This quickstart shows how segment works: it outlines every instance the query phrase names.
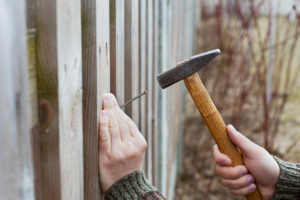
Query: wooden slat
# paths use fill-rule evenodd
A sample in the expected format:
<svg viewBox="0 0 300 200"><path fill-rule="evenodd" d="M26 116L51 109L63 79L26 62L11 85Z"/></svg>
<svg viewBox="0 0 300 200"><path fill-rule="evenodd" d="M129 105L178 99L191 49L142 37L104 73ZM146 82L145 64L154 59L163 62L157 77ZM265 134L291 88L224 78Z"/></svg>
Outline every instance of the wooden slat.
<svg viewBox="0 0 300 200"><path fill-rule="evenodd" d="M146 0L140 0L139 3L139 91L142 92L145 88L146 90ZM146 139L147 138L146 127L146 97L145 96L140 99L140 103L139 116L140 114L139 129ZM147 174L147 167L148 157L145 157L145 160L143 168L146 172Z"/></svg>
<svg viewBox="0 0 300 200"><path fill-rule="evenodd" d="M83 166L82 133L82 80L81 73L82 69L81 64L81 30L80 1L76 0L54 1L42 0L36 2L37 31L38 83L40 111L41 133L42 185L43 199L83 199Z"/></svg>
<svg viewBox="0 0 300 200"><path fill-rule="evenodd" d="M110 0L110 54L111 76L111 90L116 96L120 104L124 103L124 97L125 97L124 93L125 89L124 74L124 20L125 4L124 0Z"/></svg>
<svg viewBox="0 0 300 200"><path fill-rule="evenodd" d="M0 170L0 199L34 199L33 176L33 171L30 138L30 98L28 78L28 72L26 54L26 33L25 6L24 1L20 1L14 0L10 1L0 0L0 42L1 46L0 51L0 91L1 95L0 102L0 161L1 165Z"/></svg>
<svg viewBox="0 0 300 200"><path fill-rule="evenodd" d="M99 44L99 55L100 63L99 61L100 66L99 70L97 70L98 77L100 77L97 81L99 90L97 90L98 94L98 103L99 107L102 107L102 102L103 94L109 92L110 92L110 86L111 88L110 81L110 68L111 70L110 63L110 0L99 0L101 1L97 1L97 6L100 10L97 14L97 21L99 21L99 26L97 26L97 41Z"/></svg>
<svg viewBox="0 0 300 200"><path fill-rule="evenodd" d="M35 1L33 0L26 0L26 20L27 28L28 30L33 29L35 29L36 26L35 21L36 23L35 18Z"/></svg>
<svg viewBox="0 0 300 200"><path fill-rule="evenodd" d="M152 182L152 164L153 166L152 157L152 147L153 149L152 140L152 114L153 110L152 103L152 95L153 67L153 1L147 1L147 5L146 12L147 16L146 28L147 26L146 37L147 50L146 63L146 87L148 91L148 94L146 102L146 115L147 123L146 121L147 137L147 142L149 147L147 151L147 175L150 182L151 184Z"/></svg>
<svg viewBox="0 0 300 200"><path fill-rule="evenodd" d="M158 170L160 180L158 182L158 188L163 194L167 193L166 187L167 177L167 152L168 147L167 142L169 133L168 130L167 109L166 111L167 103L167 90L159 90L158 97L158 110L160 111L158 115L158 125L159 129L158 132L159 138L159 142L158 146L159 146L158 152L159 158L158 157L159 163L159 172ZM168 41L167 16L168 12L167 7L167 1L159 1L159 9L160 7L159 16L159 51L159 58L158 74L166 70L168 65L168 47L167 49Z"/></svg>
<svg viewBox="0 0 300 200"><path fill-rule="evenodd" d="M29 84L30 97L31 111L31 125L30 123L31 136L32 154L33 158L34 176L35 198L40 199L42 198L41 181L41 160L40 137L40 128L38 118L38 107L37 88L37 84L36 61L36 32L32 29L29 30L31 31L27 31L28 59Z"/></svg>
<svg viewBox="0 0 300 200"><path fill-rule="evenodd" d="M101 97L104 92L109 92L110 89L109 84L110 80L109 67L109 0L103 0L99 1L95 0L81 0L82 12L82 48L83 70L83 133L84 149L84 199L100 199L101 197L99 176L98 169L98 122L100 109L102 105L101 101Z"/></svg>
<svg viewBox="0 0 300 200"><path fill-rule="evenodd" d="M153 89L152 93L153 109L153 119L152 128L153 132L152 143L153 148L152 151L152 158L153 164L152 168L153 184L157 187L158 185L159 177L157 172L159 171L158 158L158 153L159 155L158 148L159 144L158 131L158 111L159 113L158 106L158 93L160 89L160 88L157 81L156 82L156 77L158 73L158 66L159 62L158 58L159 48L158 44L159 44L158 36L159 30L158 31L159 26L158 21L159 4L158 0L154 0L153 5L153 58L153 80L152 85Z"/></svg>
<svg viewBox="0 0 300 200"><path fill-rule="evenodd" d="M125 97L126 101L137 96L139 93L139 55L139 43L138 39L139 27L139 19L138 14L139 4L139 0L129 0L125 2ZM127 114L131 117L136 124L139 124L139 101L135 101L127 105L125 110Z"/></svg>

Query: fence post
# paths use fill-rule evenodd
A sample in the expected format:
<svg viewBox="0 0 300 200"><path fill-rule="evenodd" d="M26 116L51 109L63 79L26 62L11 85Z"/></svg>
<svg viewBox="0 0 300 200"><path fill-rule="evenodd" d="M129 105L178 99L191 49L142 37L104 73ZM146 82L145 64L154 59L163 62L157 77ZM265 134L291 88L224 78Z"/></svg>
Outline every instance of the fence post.
<svg viewBox="0 0 300 200"><path fill-rule="evenodd" d="M1 199L34 199L33 175L32 154L30 140L30 109L29 96L28 73L26 54L26 31L25 6L24 1L11 0L11 1L0 0L0 42L1 46L0 51L0 91L1 95L0 102L0 161L1 165L0 170L0 193Z"/></svg>

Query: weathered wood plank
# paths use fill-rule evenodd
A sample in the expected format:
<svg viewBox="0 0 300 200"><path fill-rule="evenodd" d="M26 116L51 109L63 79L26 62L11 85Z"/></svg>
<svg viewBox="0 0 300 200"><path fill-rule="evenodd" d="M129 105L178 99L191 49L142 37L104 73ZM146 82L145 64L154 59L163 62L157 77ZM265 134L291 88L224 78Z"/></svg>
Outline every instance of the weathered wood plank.
<svg viewBox="0 0 300 200"><path fill-rule="evenodd" d="M104 92L109 92L109 87L106 89L105 87L109 86L109 66L105 66L108 61L109 64L109 54L108 56L109 48L108 44L109 42L109 2L105 0L98 1L94 0L82 0L81 2L82 10L82 38L83 88L83 132L84 164L84 199L90 200L91 199L101 199L100 183L98 169L98 126L99 112L102 105L100 96Z"/></svg>
<svg viewBox="0 0 300 200"><path fill-rule="evenodd" d="M145 88L146 90L146 0L140 0L139 3L139 88L140 94ZM139 128L141 132L147 140L147 135L146 130L147 132L146 125L146 97L145 96L140 99L139 117L140 115ZM147 163L148 161L146 156L143 168L146 173L147 173ZM148 147L148 151L150 148L152 147Z"/></svg>
<svg viewBox="0 0 300 200"><path fill-rule="evenodd" d="M137 0L129 0L125 2L125 97L126 101L137 96L139 93L139 65L138 67L139 61L139 43L138 39L139 24L138 9L139 9L138 5L139 1ZM127 114L131 117L136 124L139 124L139 101L135 101L127 105L125 110Z"/></svg>
<svg viewBox="0 0 300 200"><path fill-rule="evenodd" d="M31 111L31 125L30 123L31 136L32 154L33 158L34 176L35 198L40 199L42 198L41 181L41 160L40 137L40 129L38 117L38 107L37 88L37 84L36 61L36 32L32 29L29 30L31 31L27 31L28 59L29 84L30 97Z"/></svg>
<svg viewBox="0 0 300 200"><path fill-rule="evenodd" d="M38 83L40 111L41 135L42 183L43 199L83 199L83 161L82 138L82 80L81 73L82 69L81 64L81 31L80 0L51 1L42 0L36 2L37 31Z"/></svg>
<svg viewBox="0 0 300 200"><path fill-rule="evenodd" d="M159 139L158 150L159 172L158 170L160 180L158 182L158 189L163 193L161 194L166 194L167 192L166 186L167 182L167 151L168 153L167 143L169 132L166 106L167 108L167 90L159 90L158 95L158 110L160 111L158 114L158 125L159 129L158 131ZM159 31L158 35L159 39L159 57L158 74L166 70L168 66L168 26L168 20L167 16L168 16L167 1L159 1Z"/></svg>
<svg viewBox="0 0 300 200"><path fill-rule="evenodd" d="M159 172L158 158L159 154L158 147L159 149L158 120L158 112L159 114L158 105L158 94L160 90L160 88L157 81L156 82L156 77L158 73L158 66L159 62L158 58L159 52L159 37L158 39L159 33L159 29L158 31L159 25L158 21L159 11L159 0L154 0L153 5L153 45L154 50L153 55L153 77L154 79L152 85L153 83L153 90L152 94L153 104L153 121L152 128L153 132L152 143L153 148L152 153L153 167L152 165L153 183L156 187L160 184L158 184L159 180L159 176L158 170Z"/></svg>
<svg viewBox="0 0 300 200"><path fill-rule="evenodd" d="M101 107L102 98L104 93L110 92L110 60L110 10L109 6L110 0L100 0L102 1L96 1L100 3L96 6L100 7L100 11L97 15L97 19L100 23L98 27L97 25L98 32L98 37L100 48L99 46L100 64L100 70L98 70L98 77L100 77L100 79L98 79L98 86L100 89L100 98L98 98L98 103Z"/></svg>
<svg viewBox="0 0 300 200"><path fill-rule="evenodd" d="M36 24L34 23L36 22L35 19L35 0L26 0L26 18L27 30L34 29L35 29Z"/></svg>
<svg viewBox="0 0 300 200"><path fill-rule="evenodd" d="M125 89L124 74L124 20L125 4L124 0L110 0L110 54L111 76L111 90L116 96L119 103L123 103L125 95L124 93Z"/></svg>
<svg viewBox="0 0 300 200"><path fill-rule="evenodd" d="M146 35L147 52L146 61L146 87L148 91L148 94L146 102L146 110L147 120L146 124L147 134L147 142L149 147L147 153L147 175L150 182L152 183L152 164L153 166L152 157L152 152L153 148L152 141L152 119L153 115L152 99L152 95L153 89L152 91L153 71L153 1L147 1L146 9L147 20L146 24L147 28Z"/></svg>
<svg viewBox="0 0 300 200"><path fill-rule="evenodd" d="M24 1L20 1L14 0L10 1L0 0L0 42L1 46L0 51L0 91L1 95L0 102L0 161L1 165L0 172L0 199L34 199L33 172L30 138L30 98L28 78L28 72L26 54L26 31L25 6Z"/></svg>

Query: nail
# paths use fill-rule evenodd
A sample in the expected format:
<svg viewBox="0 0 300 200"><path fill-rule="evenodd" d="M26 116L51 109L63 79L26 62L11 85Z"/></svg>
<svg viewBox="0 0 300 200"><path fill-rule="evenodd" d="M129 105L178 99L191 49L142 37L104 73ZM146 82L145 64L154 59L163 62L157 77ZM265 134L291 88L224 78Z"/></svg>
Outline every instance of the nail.
<svg viewBox="0 0 300 200"><path fill-rule="evenodd" d="M233 125L229 124L228 127L229 128L231 132L236 133L237 130L235 129Z"/></svg>
<svg viewBox="0 0 300 200"><path fill-rule="evenodd" d="M104 98L104 100L108 102L112 101L112 95L106 95Z"/></svg>
<svg viewBox="0 0 300 200"><path fill-rule="evenodd" d="M222 166L227 166L228 164L227 160L222 160L221 163Z"/></svg>
<svg viewBox="0 0 300 200"><path fill-rule="evenodd" d="M255 186L256 185L252 184L248 186L249 191L252 192L255 190Z"/></svg>
<svg viewBox="0 0 300 200"><path fill-rule="evenodd" d="M243 168L240 173L242 175L248 174L247 173L247 169L245 168Z"/></svg>
<svg viewBox="0 0 300 200"><path fill-rule="evenodd" d="M249 184L254 182L254 178L252 176L248 176L247 179L247 183Z"/></svg>

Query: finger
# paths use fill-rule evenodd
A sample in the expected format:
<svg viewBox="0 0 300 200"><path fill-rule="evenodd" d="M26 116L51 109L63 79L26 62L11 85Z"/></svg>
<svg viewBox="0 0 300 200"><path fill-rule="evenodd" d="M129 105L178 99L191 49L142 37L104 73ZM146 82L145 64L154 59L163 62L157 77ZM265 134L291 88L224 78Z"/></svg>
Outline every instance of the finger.
<svg viewBox="0 0 300 200"><path fill-rule="evenodd" d="M243 155L251 158L254 155L256 155L256 152L258 148L260 148L259 146L254 143L250 140L235 129L232 125L228 125L227 128L227 130L230 140L239 148Z"/></svg>
<svg viewBox="0 0 300 200"><path fill-rule="evenodd" d="M127 115L126 118L127 122L130 132L131 136L134 137L142 135L136 125L132 120L133 119L130 119Z"/></svg>
<svg viewBox="0 0 300 200"><path fill-rule="evenodd" d="M120 130L119 122L116 115L115 111L118 105L117 106L117 102L115 98L112 94L109 93L104 95L104 99L103 104L104 109L107 110L108 116L108 126L111 139L111 148L118 148L119 145L121 141L121 137Z"/></svg>
<svg viewBox="0 0 300 200"><path fill-rule="evenodd" d="M248 172L247 168L245 166L241 165L239 165L234 167L230 167L218 165L216 167L216 173L223 178L228 179L237 179L247 174Z"/></svg>
<svg viewBox="0 0 300 200"><path fill-rule="evenodd" d="M253 183L254 183L254 177L249 174L244 176L243 176L237 179L222 179L222 184L228 188L231 189L240 189L248 186Z"/></svg>
<svg viewBox="0 0 300 200"><path fill-rule="evenodd" d="M250 185L240 189L229 189L229 192L233 195L238 195L243 196L251 194L256 188L255 184L251 183L253 184L250 184Z"/></svg>
<svg viewBox="0 0 300 200"><path fill-rule="evenodd" d="M108 118L107 111L103 110L101 111L100 112L100 118L99 127L100 125L99 132L99 147L100 153L105 153L109 154L110 152L110 136L108 126Z"/></svg>
<svg viewBox="0 0 300 200"><path fill-rule="evenodd" d="M128 142L132 137L130 134L130 131L127 123L125 122L120 122L120 129L121 139L123 142L126 141Z"/></svg>
<svg viewBox="0 0 300 200"><path fill-rule="evenodd" d="M213 147L213 153L216 163L222 166L231 166L231 161L229 157L224 154L220 152L218 146L215 144Z"/></svg>

